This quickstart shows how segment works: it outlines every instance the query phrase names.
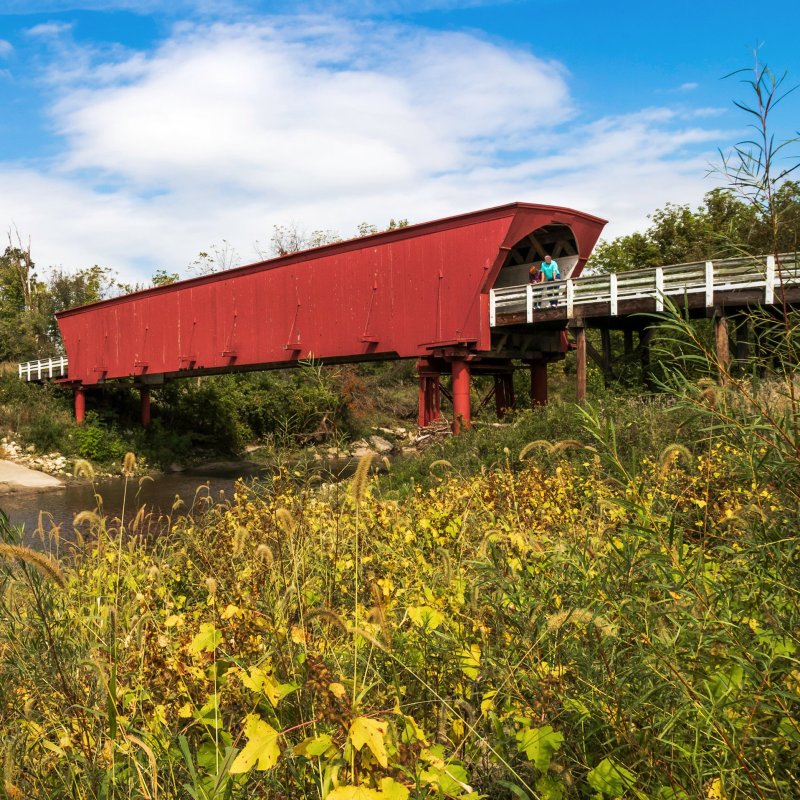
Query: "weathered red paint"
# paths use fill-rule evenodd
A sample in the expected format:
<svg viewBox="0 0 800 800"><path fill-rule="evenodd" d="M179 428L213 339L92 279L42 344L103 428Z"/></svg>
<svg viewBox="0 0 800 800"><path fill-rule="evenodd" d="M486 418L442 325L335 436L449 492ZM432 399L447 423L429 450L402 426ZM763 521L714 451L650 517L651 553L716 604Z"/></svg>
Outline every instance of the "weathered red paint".
<svg viewBox="0 0 800 800"><path fill-rule="evenodd" d="M85 420L85 415L86 405L85 390L82 386L78 386L74 392L74 405L76 424L82 424Z"/></svg>
<svg viewBox="0 0 800 800"><path fill-rule="evenodd" d="M457 434L462 430L469 429L471 425L470 384L470 370L469 363L465 360L454 360L452 364L452 389L453 411L453 433Z"/></svg>
<svg viewBox="0 0 800 800"><path fill-rule="evenodd" d="M279 368L311 357L331 363L379 358L478 355L491 349L488 295L511 248L528 234L551 223L569 225L578 245L579 260L573 274L579 274L604 225L604 220L569 209L522 203L511 204L330 245L61 312L57 316L69 360L69 383L90 386L107 379L132 378L141 383L156 383L164 378L243 369Z"/></svg>

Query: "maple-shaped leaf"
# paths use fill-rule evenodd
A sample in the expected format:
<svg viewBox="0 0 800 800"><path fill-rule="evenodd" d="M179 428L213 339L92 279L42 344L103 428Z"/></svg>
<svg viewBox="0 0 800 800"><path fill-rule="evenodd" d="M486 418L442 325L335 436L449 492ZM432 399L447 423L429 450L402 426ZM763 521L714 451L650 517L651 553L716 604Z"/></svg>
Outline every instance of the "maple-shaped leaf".
<svg viewBox="0 0 800 800"><path fill-rule="evenodd" d="M353 720L350 727L349 737L357 752L366 744L381 766L385 768L388 766L388 756L384 740L387 729L387 723L370 718L361 716Z"/></svg>
<svg viewBox="0 0 800 800"><path fill-rule="evenodd" d="M281 734L265 722L258 715L250 714L245 719L245 727L244 734L248 741L246 745L237 756L230 768L230 774L240 774L249 772L255 764L257 770L269 770L276 764L280 754L278 739Z"/></svg>
<svg viewBox="0 0 800 800"><path fill-rule="evenodd" d="M274 678L261 668L250 666L249 676L243 669L240 674L240 678L244 686L254 692L263 692L269 700L273 707L277 707L279 701L286 693L281 685Z"/></svg>
<svg viewBox="0 0 800 800"><path fill-rule="evenodd" d="M213 652L222 640L222 634L215 627L213 623L201 623L199 632L187 646L188 652L193 655L198 655L204 651Z"/></svg>
<svg viewBox="0 0 800 800"><path fill-rule="evenodd" d="M564 738L562 734L555 732L551 726L547 725L540 728L525 728L517 733L518 745L519 750L525 752L529 760L533 762L538 769L545 773L549 767L552 756L560 748Z"/></svg>

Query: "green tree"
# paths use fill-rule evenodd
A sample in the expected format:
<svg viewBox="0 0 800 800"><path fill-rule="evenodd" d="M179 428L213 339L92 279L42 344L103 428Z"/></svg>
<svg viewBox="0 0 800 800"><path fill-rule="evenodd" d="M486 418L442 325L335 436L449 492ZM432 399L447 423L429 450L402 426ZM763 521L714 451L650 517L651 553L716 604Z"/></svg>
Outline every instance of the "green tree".
<svg viewBox="0 0 800 800"><path fill-rule="evenodd" d="M0 360L9 361L40 357L48 354L52 349L47 335L48 319L45 286L37 277L29 246L23 246L18 233L16 234L17 244L13 242L9 232L9 243L0 259Z"/></svg>

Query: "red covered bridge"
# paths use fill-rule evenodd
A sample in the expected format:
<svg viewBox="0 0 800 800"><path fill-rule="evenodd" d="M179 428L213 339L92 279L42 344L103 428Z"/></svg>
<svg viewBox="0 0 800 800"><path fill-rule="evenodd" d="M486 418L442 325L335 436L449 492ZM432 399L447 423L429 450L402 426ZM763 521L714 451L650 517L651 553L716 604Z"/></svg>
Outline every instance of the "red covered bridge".
<svg viewBox="0 0 800 800"><path fill-rule="evenodd" d="M440 416L440 375L451 373L455 428L470 422L470 374L494 374L498 412L513 403L512 362L520 359L531 367L533 400L546 400L546 363L563 356L566 345L562 325L493 330L490 326L489 293L494 288L525 283L529 265L549 254L558 260L563 277L579 275L606 221L565 207L514 203L337 243L64 311L57 315L68 358L68 383L74 387L76 415L82 421L85 411L85 388L114 379L132 379L141 390L143 423L149 421L149 388L175 378L236 371L284 368L310 357L328 364L380 359L417 358L420 378L420 426Z"/></svg>

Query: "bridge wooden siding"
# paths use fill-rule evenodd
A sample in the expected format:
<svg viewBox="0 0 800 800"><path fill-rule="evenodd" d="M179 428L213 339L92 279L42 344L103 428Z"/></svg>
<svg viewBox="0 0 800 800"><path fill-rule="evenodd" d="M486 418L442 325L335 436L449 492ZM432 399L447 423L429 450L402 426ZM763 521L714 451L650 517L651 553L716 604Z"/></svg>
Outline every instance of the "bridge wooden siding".
<svg viewBox="0 0 800 800"><path fill-rule="evenodd" d="M469 374L476 369L506 373L509 359L494 359L488 309L489 293L503 270L519 266L523 253L547 251L557 256L566 249L578 275L606 221L572 209L525 203L510 204L346 241L57 313L69 363L69 384L75 389L76 417L84 418L85 389L111 380L128 379L141 389L143 422L149 421L149 389L169 379L236 371L286 368L311 358L327 364L396 358L418 358L421 381L429 395L442 374L453 375L454 416L469 422ZM435 418L440 412L428 396L424 405Z"/></svg>

